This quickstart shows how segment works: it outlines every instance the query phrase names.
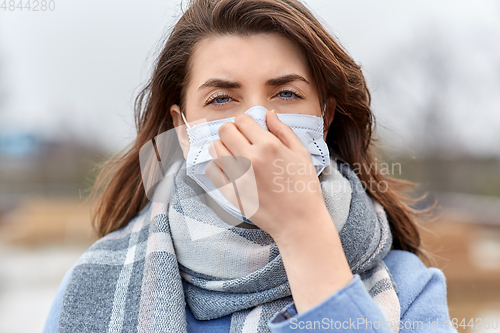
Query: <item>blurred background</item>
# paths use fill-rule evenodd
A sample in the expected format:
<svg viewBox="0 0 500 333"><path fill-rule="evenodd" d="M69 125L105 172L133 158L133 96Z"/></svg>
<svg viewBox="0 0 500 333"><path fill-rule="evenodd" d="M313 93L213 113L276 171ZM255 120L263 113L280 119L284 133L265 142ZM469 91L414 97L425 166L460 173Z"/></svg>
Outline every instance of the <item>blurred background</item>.
<svg viewBox="0 0 500 333"><path fill-rule="evenodd" d="M151 73L151 66L164 38L186 5L179 0L149 1L54 1L51 9L36 12L7 5L0 8L0 333L40 332L62 276L96 238L90 226L88 198L95 174L95 165L127 146L134 139L133 100ZM371 90L380 144L386 147L385 160L396 165L394 176L419 182L419 193L427 192L440 203L433 215L422 224L423 244L435 254L437 265L447 276L450 317L458 319L460 332L473 331L500 332L500 328L474 329L466 326L470 319L500 318L500 2L493 0L463 1L451 0L433 1L305 0L307 4L362 67Z"/></svg>

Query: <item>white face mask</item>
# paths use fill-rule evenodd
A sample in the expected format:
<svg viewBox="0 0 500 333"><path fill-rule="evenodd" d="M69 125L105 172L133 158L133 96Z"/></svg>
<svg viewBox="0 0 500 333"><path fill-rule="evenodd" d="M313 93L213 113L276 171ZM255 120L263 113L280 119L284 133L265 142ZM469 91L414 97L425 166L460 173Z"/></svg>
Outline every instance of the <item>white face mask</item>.
<svg viewBox="0 0 500 333"><path fill-rule="evenodd" d="M190 146L187 156L186 163L187 175L191 177L197 183L223 208L235 217L243 221L243 217L239 209L229 202L209 179L205 172L205 168L212 159L208 149L211 142L219 139L218 132L221 125L227 122L234 122L234 117L222 119L190 126L188 124L183 113L181 114L185 123L186 123ZM326 143L323 139L323 118L311 115L301 114L276 113L279 119L291 128L311 154L314 167L318 175L322 172L324 168L330 164L329 150ZM268 130L265 119L268 110L261 106L254 106L246 111L254 120L266 130ZM242 207L246 216L251 216L257 211L251 211ZM258 208L258 198L257 193L255 197L257 201L256 207ZM245 222L253 224L246 219Z"/></svg>

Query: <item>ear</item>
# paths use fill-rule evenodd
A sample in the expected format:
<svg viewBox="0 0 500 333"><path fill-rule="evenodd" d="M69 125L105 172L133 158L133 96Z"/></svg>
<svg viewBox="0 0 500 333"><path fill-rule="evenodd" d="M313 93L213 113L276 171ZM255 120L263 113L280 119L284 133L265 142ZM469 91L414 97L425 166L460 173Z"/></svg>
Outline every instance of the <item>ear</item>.
<svg viewBox="0 0 500 333"><path fill-rule="evenodd" d="M334 119L337 104L336 101L333 97L329 97L327 101L327 107L326 105L327 113L326 111L327 117L324 122L324 139L325 141L330 127Z"/></svg>
<svg viewBox="0 0 500 333"><path fill-rule="evenodd" d="M173 121L174 127L177 127L183 124L183 121L181 115L180 106L176 104L173 104L170 108L170 113Z"/></svg>
<svg viewBox="0 0 500 333"><path fill-rule="evenodd" d="M190 147L190 144L186 129L188 127L184 123L182 118L180 109L179 105L173 104L170 108L170 112L172 119L177 135L179 143L183 152L184 159L187 159L188 152Z"/></svg>

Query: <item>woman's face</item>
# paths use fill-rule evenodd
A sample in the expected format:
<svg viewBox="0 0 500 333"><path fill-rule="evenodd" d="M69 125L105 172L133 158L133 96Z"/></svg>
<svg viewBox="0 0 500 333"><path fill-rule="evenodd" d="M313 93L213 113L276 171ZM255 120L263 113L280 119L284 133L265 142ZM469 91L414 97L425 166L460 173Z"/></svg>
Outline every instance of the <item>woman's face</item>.
<svg viewBox="0 0 500 333"><path fill-rule="evenodd" d="M186 88L185 116L188 123L203 119L211 121L235 116L258 104L278 113L294 113L321 116L322 106L306 59L301 49L288 39L275 33L243 37L228 35L206 38L197 44L192 55L190 78ZM183 124L178 105L173 105L170 111L176 127Z"/></svg>

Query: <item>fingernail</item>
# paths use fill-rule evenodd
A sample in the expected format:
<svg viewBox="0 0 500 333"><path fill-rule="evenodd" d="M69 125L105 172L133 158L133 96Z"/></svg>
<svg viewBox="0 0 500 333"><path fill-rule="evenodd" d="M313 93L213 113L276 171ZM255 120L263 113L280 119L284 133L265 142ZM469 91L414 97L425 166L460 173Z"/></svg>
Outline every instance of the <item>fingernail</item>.
<svg viewBox="0 0 500 333"><path fill-rule="evenodd" d="M270 111L273 113L274 117L278 118L276 113L274 109Z"/></svg>

